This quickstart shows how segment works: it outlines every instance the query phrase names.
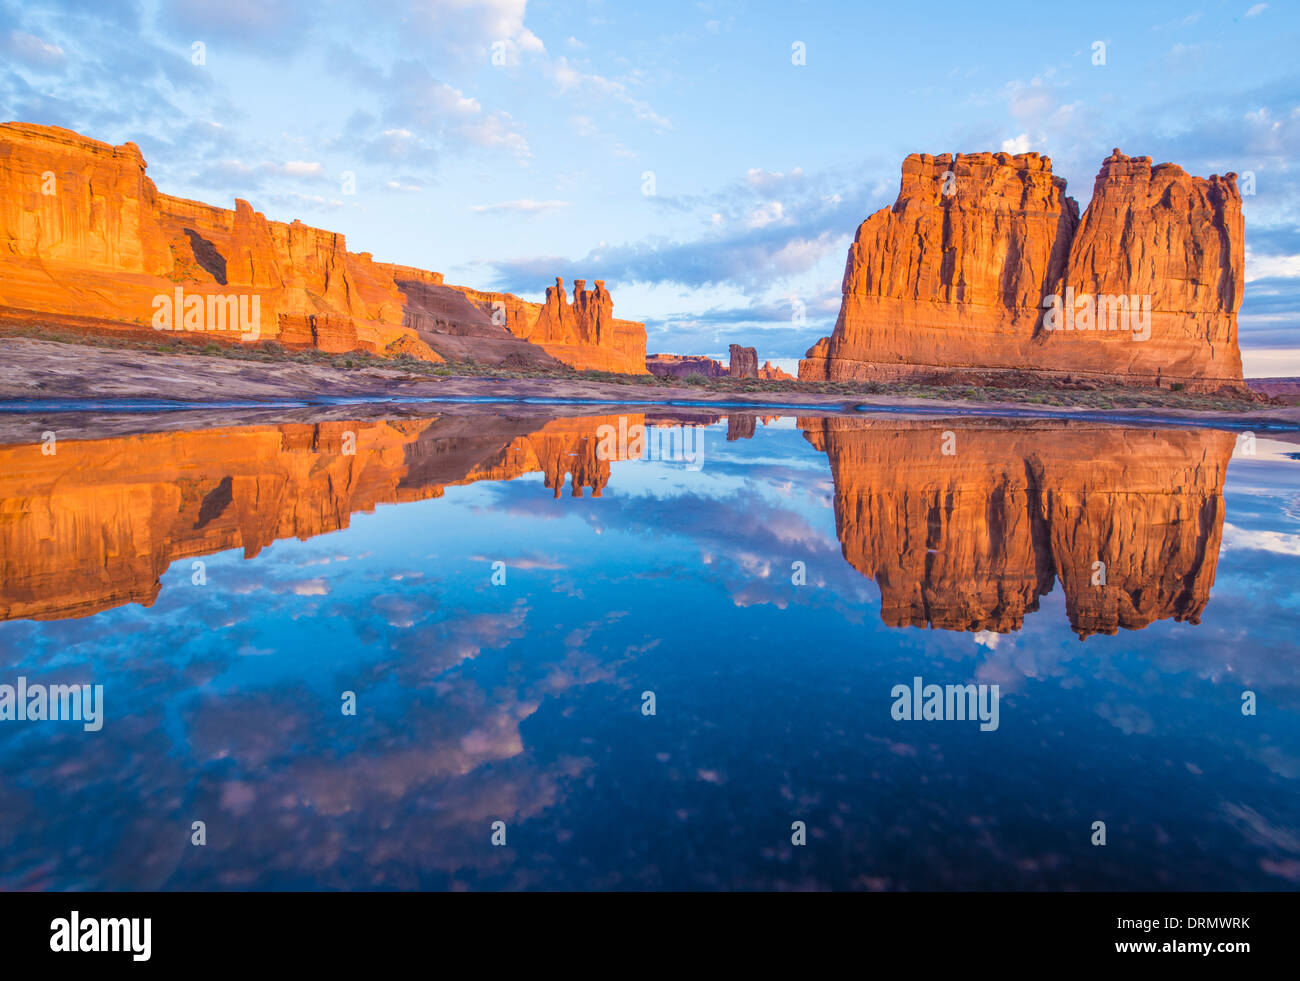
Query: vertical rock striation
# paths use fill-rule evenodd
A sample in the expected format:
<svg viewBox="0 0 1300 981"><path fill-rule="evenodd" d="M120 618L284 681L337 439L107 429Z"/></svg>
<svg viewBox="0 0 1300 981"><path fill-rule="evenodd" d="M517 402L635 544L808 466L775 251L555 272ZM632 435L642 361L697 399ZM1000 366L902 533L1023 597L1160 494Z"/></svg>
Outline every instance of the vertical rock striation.
<svg viewBox="0 0 1300 981"><path fill-rule="evenodd" d="M1149 157L1126 157L1117 150L1102 165L1089 209L1080 221L1076 203L1065 195L1065 181L1051 173L1051 159L1034 154L913 154L904 161L898 200L862 222L849 251L842 287L843 301L833 334L810 348L798 373L805 380L871 380L920 379L954 371L992 373L1027 370L1049 376L1083 376L1135 384L1181 384L1200 391L1242 385L1235 321L1242 294L1244 252L1241 201L1234 174L1195 179L1170 163L1153 167ZM1045 317L1045 300L1054 294L1092 315L1057 323ZM1152 310L1149 323L1116 320L1109 308L1120 295Z"/></svg>
<svg viewBox="0 0 1300 981"><path fill-rule="evenodd" d="M373 261L371 254L349 252L343 235L301 223L271 221L240 198L232 211L159 193L145 173L146 163L134 143L112 146L57 127L0 123L0 319L31 323L57 321L110 330L151 329L158 297L199 297L204 304L232 296L256 301L260 317L254 340L274 340L291 347L411 355L432 361L455 358L588 368L645 374L645 325L612 317L613 299L600 279L589 292L582 283L571 308L559 292L560 304L535 305L510 294L493 294L445 284L438 273ZM200 326L214 340L239 341L239 333Z"/></svg>
<svg viewBox="0 0 1300 981"><path fill-rule="evenodd" d="M1143 627L1161 618L1199 622L1214 580L1224 516L1223 485L1235 440L1231 433L1207 430L1139 430L1084 424L961 425L812 418L799 421L807 439L830 458L836 527L846 561L881 587L881 617L888 625L999 632L1016 630L1060 579L1072 628L1082 637Z"/></svg>

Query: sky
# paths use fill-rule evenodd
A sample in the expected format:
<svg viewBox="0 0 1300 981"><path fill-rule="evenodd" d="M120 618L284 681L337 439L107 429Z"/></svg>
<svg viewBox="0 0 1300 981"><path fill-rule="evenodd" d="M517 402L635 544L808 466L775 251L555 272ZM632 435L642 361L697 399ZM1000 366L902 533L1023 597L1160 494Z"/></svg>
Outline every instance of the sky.
<svg viewBox="0 0 1300 981"><path fill-rule="evenodd" d="M1073 11L1039 3L963 4L666 2L495 0L0 0L0 119L65 126L109 143L137 142L161 191L228 207L240 196L274 220L295 220L344 233L352 250L445 273L448 282L541 298L556 276L607 281L618 316L647 322L649 352L725 354L730 342L756 346L760 358L788 366L834 326L847 247L859 222L896 199L901 161L910 152L1038 151L1049 156L1083 209L1099 166L1113 148L1176 163L1194 175L1253 174L1253 193L1245 195L1247 280L1239 332L1247 375L1300 375L1300 3L1241 0L1169 3L1090 2Z"/></svg>

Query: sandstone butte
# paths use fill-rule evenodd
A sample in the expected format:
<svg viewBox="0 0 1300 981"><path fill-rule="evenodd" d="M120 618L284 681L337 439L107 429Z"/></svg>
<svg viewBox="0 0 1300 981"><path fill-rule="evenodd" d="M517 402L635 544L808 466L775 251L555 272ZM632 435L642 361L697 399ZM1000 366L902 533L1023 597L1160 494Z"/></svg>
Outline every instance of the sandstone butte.
<svg viewBox="0 0 1300 981"><path fill-rule="evenodd" d="M1141 628L1163 618L1199 623L1215 578L1225 512L1223 486L1236 438L1226 431L1125 429L1087 423L983 424L957 428L953 455L942 454L945 424L816 418L798 420L807 440L830 459L837 533L845 560L881 588L881 619L890 626L1001 632L1017 630L1059 579L1070 624L1080 637Z"/></svg>
<svg viewBox="0 0 1300 981"><path fill-rule="evenodd" d="M1244 282L1244 224L1235 174L1197 179L1170 162L1153 166L1150 157L1128 157L1116 149L1102 164L1088 209L1080 219L1076 202L1065 195L1066 181L1052 174L1050 157L985 153L906 157L896 203L871 215L859 227L849 251L842 284L843 301L833 333L809 349L799 368L800 380L921 380L964 372L999 373L1010 371L1207 391L1243 386L1236 325ZM1150 337L1142 341L1123 331L1047 329L1042 303L1052 293L1064 298L1068 287L1078 296L1151 296Z"/></svg>
<svg viewBox="0 0 1300 981"><path fill-rule="evenodd" d="M943 423L817 418L798 420L807 440L830 460L836 530L846 562L880 587L882 620L892 626L999 632L1017 630L1059 579L1070 623L1080 636L1140 628L1162 618L1198 622L1214 580L1224 521L1223 484L1235 437L1222 431L1133 429L1065 422L962 426L954 456L942 455ZM406 421L257 425L60 442L57 455L46 456L31 442L0 447L0 620L77 618L126 603L153 604L171 563L237 547L250 559L278 539L311 537L347 527L352 513L387 504L441 497L447 486L509 480L539 470L552 496L600 496L611 480L611 462L599 454L599 426L617 424L615 416L566 419L448 416ZM727 440L752 438L762 416L728 415ZM718 417L655 417L645 424L714 423ZM355 454L342 453L344 433L355 433ZM1097 582L1096 562L1105 562L1105 582Z"/></svg>
<svg viewBox="0 0 1300 981"><path fill-rule="evenodd" d="M445 284L440 273L374 261L370 254L349 252L343 235L294 222L271 221L242 199L230 210L158 193L136 144L109 145L61 128L10 122L0 125L0 319L13 323L66 323L113 330L152 329L156 296L186 295L259 297L261 339L331 352L363 351L381 355L410 354L430 362L471 357L483 362L557 366L645 374L645 325L612 317L612 299L601 280L588 292L579 280L570 304L559 280L542 305L513 296ZM236 339L236 334L215 332L212 339Z"/></svg>

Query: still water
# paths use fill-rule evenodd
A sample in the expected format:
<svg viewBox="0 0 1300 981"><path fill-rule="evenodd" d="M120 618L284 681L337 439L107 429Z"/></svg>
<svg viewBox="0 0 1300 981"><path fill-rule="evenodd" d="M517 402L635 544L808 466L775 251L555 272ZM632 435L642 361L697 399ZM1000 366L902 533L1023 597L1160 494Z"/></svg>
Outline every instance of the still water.
<svg viewBox="0 0 1300 981"><path fill-rule="evenodd" d="M99 438L64 432L52 454L37 439L0 446L0 685L102 684L102 729L71 721L0 720L0 889L1297 889L1300 863L1300 436L1086 423L961 419L627 416L560 418L463 414L382 420L233 425ZM996 685L997 719L895 719L913 685Z"/></svg>

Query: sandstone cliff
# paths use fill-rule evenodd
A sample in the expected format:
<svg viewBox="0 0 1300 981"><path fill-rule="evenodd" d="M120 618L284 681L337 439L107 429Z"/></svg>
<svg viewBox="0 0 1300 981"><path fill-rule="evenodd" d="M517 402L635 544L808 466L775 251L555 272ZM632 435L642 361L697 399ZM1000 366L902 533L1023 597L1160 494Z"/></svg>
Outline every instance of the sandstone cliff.
<svg viewBox="0 0 1300 981"><path fill-rule="evenodd" d="M619 424L619 417L544 420L448 418L405 421L262 425L81 441L61 439L56 456L43 455L38 444L0 446L0 619L59 619L89 615L125 603L153 604L161 587L160 576L175 562L240 547L248 559L281 538L307 538L347 527L354 511L372 512L377 505L441 497L448 486L513 479L537 471L557 499L568 486L571 496L601 495L620 456L604 460L597 452L599 426ZM355 453L344 453L345 433L351 432ZM641 424L642 416L630 416L625 424Z"/></svg>
<svg viewBox="0 0 1300 981"><path fill-rule="evenodd" d="M695 374L708 378L719 378L728 376L728 369L717 360L704 356L660 354L653 354L646 357L646 366L649 372L658 376L682 378Z"/></svg>
<svg viewBox="0 0 1300 981"><path fill-rule="evenodd" d="M758 378L758 366L756 348L732 344L729 347L729 375L734 378Z"/></svg>
<svg viewBox="0 0 1300 981"><path fill-rule="evenodd" d="M1044 423L1008 425L809 419L799 423L810 443L828 455L833 479L836 526L845 559L881 588L881 618L891 626L927 626L951 630L1015 631L1060 579L1072 628L1082 637L1143 627L1161 618L1199 622L1214 580L1224 516L1223 484L1235 440L1231 433L1206 430L1132 430L1086 424Z"/></svg>
<svg viewBox="0 0 1300 981"><path fill-rule="evenodd" d="M259 315L255 332L240 334L197 317L183 326L224 342L274 340L291 347L312 347L331 352L358 350L379 354L409 354L432 361L455 358L553 365L558 361L577 367L644 374L645 326L612 318L612 299L601 281L578 301L579 330L551 343L530 343L541 307L509 294L488 294L443 283L441 274L373 261L371 254L350 252L342 235L302 224L271 221L240 199L232 211L159 193L145 173L146 163L135 144L112 146L57 127L9 123L0 125L0 320L35 323L62 321L114 330L159 328L159 297L181 327L182 306L193 300L211 318L214 310L227 312L218 298L237 296Z"/></svg>
<svg viewBox="0 0 1300 981"><path fill-rule="evenodd" d="M1080 222L1076 203L1065 195L1065 181L1051 173L1051 159L1034 154L911 155L904 161L898 201L863 221L849 250L843 282L843 301L833 334L813 345L800 365L799 378L808 380L919 379L955 370L989 372L1028 370L1046 375L1090 376L1102 380L1209 390L1242 384L1235 318L1241 299L1244 252L1241 201L1233 174L1195 179L1170 163L1152 167L1149 157L1128 158L1117 150L1102 165L1089 209ZM1053 295L1078 306L1082 316L1060 327L1045 317L1044 299ZM1101 296L1135 301L1134 317L1101 308ZM1140 317L1147 302L1150 320Z"/></svg>

